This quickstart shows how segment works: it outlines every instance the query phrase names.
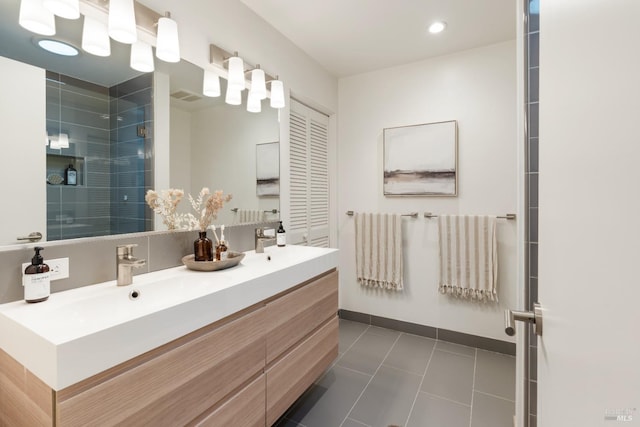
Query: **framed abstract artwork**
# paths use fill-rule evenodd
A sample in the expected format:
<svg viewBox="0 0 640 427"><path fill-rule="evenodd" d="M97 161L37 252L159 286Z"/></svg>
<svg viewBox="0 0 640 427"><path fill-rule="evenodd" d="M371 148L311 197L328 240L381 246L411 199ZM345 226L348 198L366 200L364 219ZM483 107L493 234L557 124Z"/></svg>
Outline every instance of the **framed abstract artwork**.
<svg viewBox="0 0 640 427"><path fill-rule="evenodd" d="M389 128L383 129L383 149L384 153L383 176L383 195L394 196L457 196L457 120L440 122Z"/></svg>
<svg viewBox="0 0 640 427"><path fill-rule="evenodd" d="M256 144L256 192L257 196L279 196L279 142L271 142L273 143Z"/></svg>

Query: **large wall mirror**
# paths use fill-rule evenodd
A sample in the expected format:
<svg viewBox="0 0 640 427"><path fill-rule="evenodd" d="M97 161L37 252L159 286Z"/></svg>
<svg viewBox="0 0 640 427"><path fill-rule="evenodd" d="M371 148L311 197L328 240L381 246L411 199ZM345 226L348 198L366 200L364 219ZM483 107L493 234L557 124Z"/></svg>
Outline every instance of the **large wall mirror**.
<svg viewBox="0 0 640 427"><path fill-rule="evenodd" d="M0 245L16 244L17 238L34 231L41 231L47 241L154 230L154 216L143 200L147 189L179 188L196 196L203 186L233 194L233 198L218 215L217 224L233 224L279 219L278 156L272 154L278 147L279 132L278 111L264 105L261 113L246 112L246 98L241 106L227 105L223 97L209 98L202 95L202 69L185 61L170 65L155 58L156 72L143 74L129 68L129 46L111 40L111 56L104 58L91 55L80 50L83 18L71 20L56 18L57 35L50 38L62 40L78 48L79 56L64 57L44 51L37 42L44 37L29 32L18 25L19 0L7 0L0 3L0 70L4 96L0 98L0 115L7 133L2 144L5 152L16 154L2 156L0 178L8 186L13 208L1 216ZM186 212L190 204L184 199L180 209ZM18 201L28 199L26 205Z"/></svg>

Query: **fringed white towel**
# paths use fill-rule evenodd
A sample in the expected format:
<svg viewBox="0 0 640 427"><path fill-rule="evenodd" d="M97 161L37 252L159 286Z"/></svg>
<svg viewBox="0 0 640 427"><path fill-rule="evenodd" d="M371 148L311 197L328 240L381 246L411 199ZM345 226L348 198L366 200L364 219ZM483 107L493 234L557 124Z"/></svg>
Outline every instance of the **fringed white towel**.
<svg viewBox="0 0 640 427"><path fill-rule="evenodd" d="M235 224L251 223L258 222L264 222L266 217L265 213L260 210L251 210L239 209L236 214L234 219Z"/></svg>
<svg viewBox="0 0 640 427"><path fill-rule="evenodd" d="M364 286L378 287L398 291L403 289L403 264L401 220L401 216L396 214L385 214L355 213L356 261L356 273L358 282Z"/></svg>
<svg viewBox="0 0 640 427"><path fill-rule="evenodd" d="M439 215L440 280L439 285L440 292L480 301L498 301L497 286L497 278L498 260L496 236L496 216L465 216Z"/></svg>

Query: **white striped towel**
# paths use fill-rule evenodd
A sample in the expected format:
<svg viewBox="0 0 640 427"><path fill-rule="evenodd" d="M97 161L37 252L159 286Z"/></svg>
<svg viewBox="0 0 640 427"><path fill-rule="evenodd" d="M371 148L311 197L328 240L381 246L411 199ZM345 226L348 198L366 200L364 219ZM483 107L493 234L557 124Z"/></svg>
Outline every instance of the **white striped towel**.
<svg viewBox="0 0 640 427"><path fill-rule="evenodd" d="M397 214L387 214L355 213L356 261L356 274L358 282L364 286L378 287L398 291L403 289L403 262L401 220L401 216Z"/></svg>
<svg viewBox="0 0 640 427"><path fill-rule="evenodd" d="M440 292L481 301L498 301L497 288L498 258L496 236L496 216L467 216L439 215L439 224L440 274L439 288Z"/></svg>
<svg viewBox="0 0 640 427"><path fill-rule="evenodd" d="M265 213L260 210L251 210L239 209L236 214L234 218L236 224L250 223L259 222L264 222L266 217Z"/></svg>

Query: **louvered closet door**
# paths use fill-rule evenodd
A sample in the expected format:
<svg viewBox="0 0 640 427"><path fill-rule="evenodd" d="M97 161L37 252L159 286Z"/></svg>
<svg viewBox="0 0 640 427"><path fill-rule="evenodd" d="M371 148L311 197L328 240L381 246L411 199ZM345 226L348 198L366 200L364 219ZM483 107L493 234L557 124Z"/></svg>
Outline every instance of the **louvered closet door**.
<svg viewBox="0 0 640 427"><path fill-rule="evenodd" d="M324 247L329 247L329 182L328 159L328 131L329 117L292 99L290 113L290 223L287 230L289 241L293 244L303 244L311 246Z"/></svg>

